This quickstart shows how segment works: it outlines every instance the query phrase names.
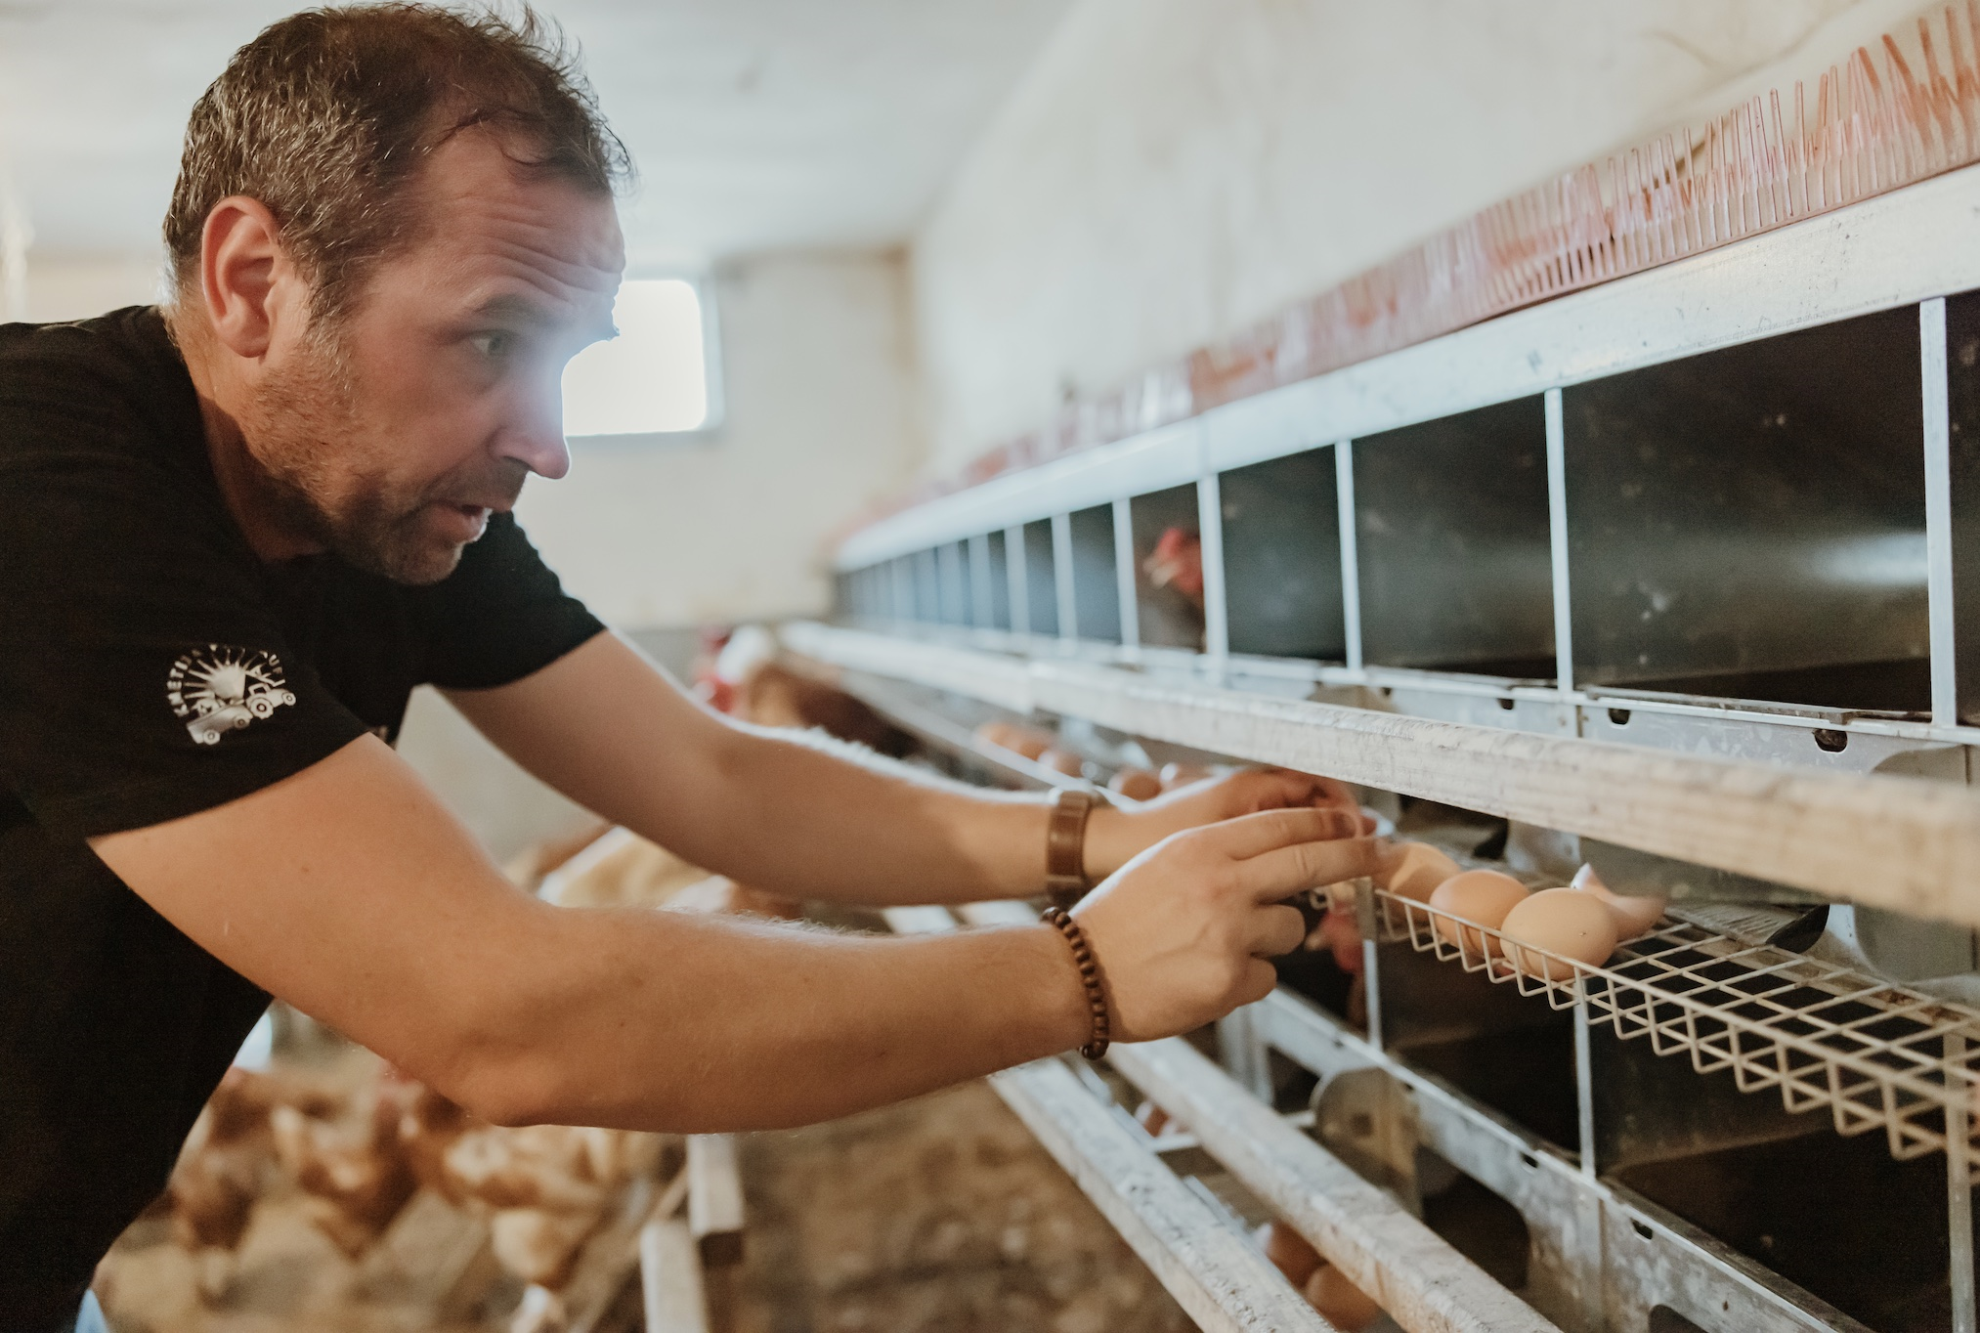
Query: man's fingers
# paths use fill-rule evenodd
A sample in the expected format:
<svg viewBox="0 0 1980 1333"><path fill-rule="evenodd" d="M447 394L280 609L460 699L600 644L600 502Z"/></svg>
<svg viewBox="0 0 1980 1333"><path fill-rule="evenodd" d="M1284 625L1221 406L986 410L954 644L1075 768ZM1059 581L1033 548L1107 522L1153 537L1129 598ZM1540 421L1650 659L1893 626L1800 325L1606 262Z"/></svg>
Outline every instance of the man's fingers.
<svg viewBox="0 0 1980 1333"><path fill-rule="evenodd" d="M1324 841L1307 841L1266 851L1240 862L1237 868L1243 887L1259 901L1278 901L1300 891L1373 873L1378 863L1378 846L1371 838L1343 837Z"/></svg>
<svg viewBox="0 0 1980 1333"><path fill-rule="evenodd" d="M1295 952L1304 942L1307 934L1304 919L1298 909L1284 905L1272 905L1256 909L1253 914L1251 937L1247 952L1256 957L1275 958Z"/></svg>
<svg viewBox="0 0 1980 1333"><path fill-rule="evenodd" d="M1266 811L1240 816L1200 830L1198 834L1218 852L1239 860L1299 843L1353 836L1359 830L1359 818L1333 808L1298 807Z"/></svg>
<svg viewBox="0 0 1980 1333"><path fill-rule="evenodd" d="M1246 974L1239 987L1236 997L1239 1005L1253 1003L1262 1000L1272 993L1277 984L1277 974L1272 964L1254 957L1249 963Z"/></svg>
<svg viewBox="0 0 1980 1333"><path fill-rule="evenodd" d="M1284 806L1330 805L1346 808L1358 808L1358 803L1350 789L1338 780L1286 769L1272 769L1255 770L1259 785L1254 791L1254 799L1260 809Z"/></svg>

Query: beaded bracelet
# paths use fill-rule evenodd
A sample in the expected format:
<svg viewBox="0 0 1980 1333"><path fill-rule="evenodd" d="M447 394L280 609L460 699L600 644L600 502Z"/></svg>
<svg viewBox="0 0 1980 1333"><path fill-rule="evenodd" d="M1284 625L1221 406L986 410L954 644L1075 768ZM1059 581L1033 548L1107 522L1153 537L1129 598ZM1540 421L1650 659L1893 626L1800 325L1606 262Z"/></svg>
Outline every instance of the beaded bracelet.
<svg viewBox="0 0 1980 1333"><path fill-rule="evenodd" d="M1110 1015L1096 960L1079 924L1061 907L1047 907L1042 914L1043 918L1060 931L1071 947L1088 999L1092 1024L1090 1040L1079 1048L1079 1054L1090 1060L1098 1060L1105 1054L1110 1042Z"/></svg>

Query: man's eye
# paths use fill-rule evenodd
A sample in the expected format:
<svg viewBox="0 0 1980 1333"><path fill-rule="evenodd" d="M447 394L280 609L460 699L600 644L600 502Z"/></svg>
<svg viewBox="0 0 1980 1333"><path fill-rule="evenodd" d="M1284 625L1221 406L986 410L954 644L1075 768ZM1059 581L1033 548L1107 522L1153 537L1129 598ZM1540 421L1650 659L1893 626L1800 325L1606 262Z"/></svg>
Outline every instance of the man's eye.
<svg viewBox="0 0 1980 1333"><path fill-rule="evenodd" d="M495 331L475 334L470 341L483 356L493 359L497 359L507 356L513 351L516 341L514 335L506 332Z"/></svg>

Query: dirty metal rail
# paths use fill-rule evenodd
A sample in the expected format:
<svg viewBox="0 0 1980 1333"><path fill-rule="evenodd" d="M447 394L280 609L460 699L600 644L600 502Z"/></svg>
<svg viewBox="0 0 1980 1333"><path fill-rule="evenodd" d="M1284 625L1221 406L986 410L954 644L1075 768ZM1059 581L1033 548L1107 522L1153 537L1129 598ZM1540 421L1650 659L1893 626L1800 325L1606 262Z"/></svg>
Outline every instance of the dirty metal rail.
<svg viewBox="0 0 1980 1333"><path fill-rule="evenodd" d="M1336 1333L1253 1245L1169 1169L1128 1122L1100 1102L1062 1061L1048 1058L992 1075L991 1086L1073 1179L1194 1321L1208 1333ZM883 916L897 934L930 934L956 930L956 920L939 905L888 909Z"/></svg>
<svg viewBox="0 0 1980 1333"><path fill-rule="evenodd" d="M1047 1060L1003 1072L992 1079L992 1086L1204 1330L1249 1330L1258 1333L1333 1333L1333 1326L1323 1319L1249 1241L1200 1199L1114 1115L1110 1114L1062 1062Z"/></svg>
<svg viewBox="0 0 1980 1333"><path fill-rule="evenodd" d="M1551 1324L1302 1131L1290 1125L1181 1039L1116 1047L1109 1054L1111 1065L1166 1111L1194 1131L1205 1149L1308 1239L1410 1333L1559 1333Z"/></svg>
<svg viewBox="0 0 1980 1333"><path fill-rule="evenodd" d="M1201 1147L1306 1238L1409 1333L1559 1333L1554 1327L1399 1205L1179 1038L1152 1042L1114 1045L1107 1058L1114 1069L1193 1133ZM962 908L965 919L978 925L1035 920L1032 910L1014 902L993 902Z"/></svg>

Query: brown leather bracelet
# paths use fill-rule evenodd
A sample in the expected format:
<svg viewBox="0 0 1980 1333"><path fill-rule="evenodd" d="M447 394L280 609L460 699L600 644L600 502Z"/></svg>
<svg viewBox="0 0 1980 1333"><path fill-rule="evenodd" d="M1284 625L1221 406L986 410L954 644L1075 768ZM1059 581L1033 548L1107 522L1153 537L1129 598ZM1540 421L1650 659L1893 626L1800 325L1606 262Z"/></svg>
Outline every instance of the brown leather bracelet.
<svg viewBox="0 0 1980 1333"><path fill-rule="evenodd" d="M1088 1042L1079 1048L1079 1054L1090 1060L1097 1060L1103 1057L1110 1043L1111 1018L1097 962L1079 924L1064 909L1054 906L1044 910L1041 917L1060 931L1071 948L1087 997L1091 1022L1091 1030Z"/></svg>
<svg viewBox="0 0 1980 1333"><path fill-rule="evenodd" d="M1060 788L1049 817L1046 840L1046 889L1056 905L1068 907L1093 885L1084 868L1084 840L1087 823L1092 810L1104 802L1092 791L1079 788Z"/></svg>

